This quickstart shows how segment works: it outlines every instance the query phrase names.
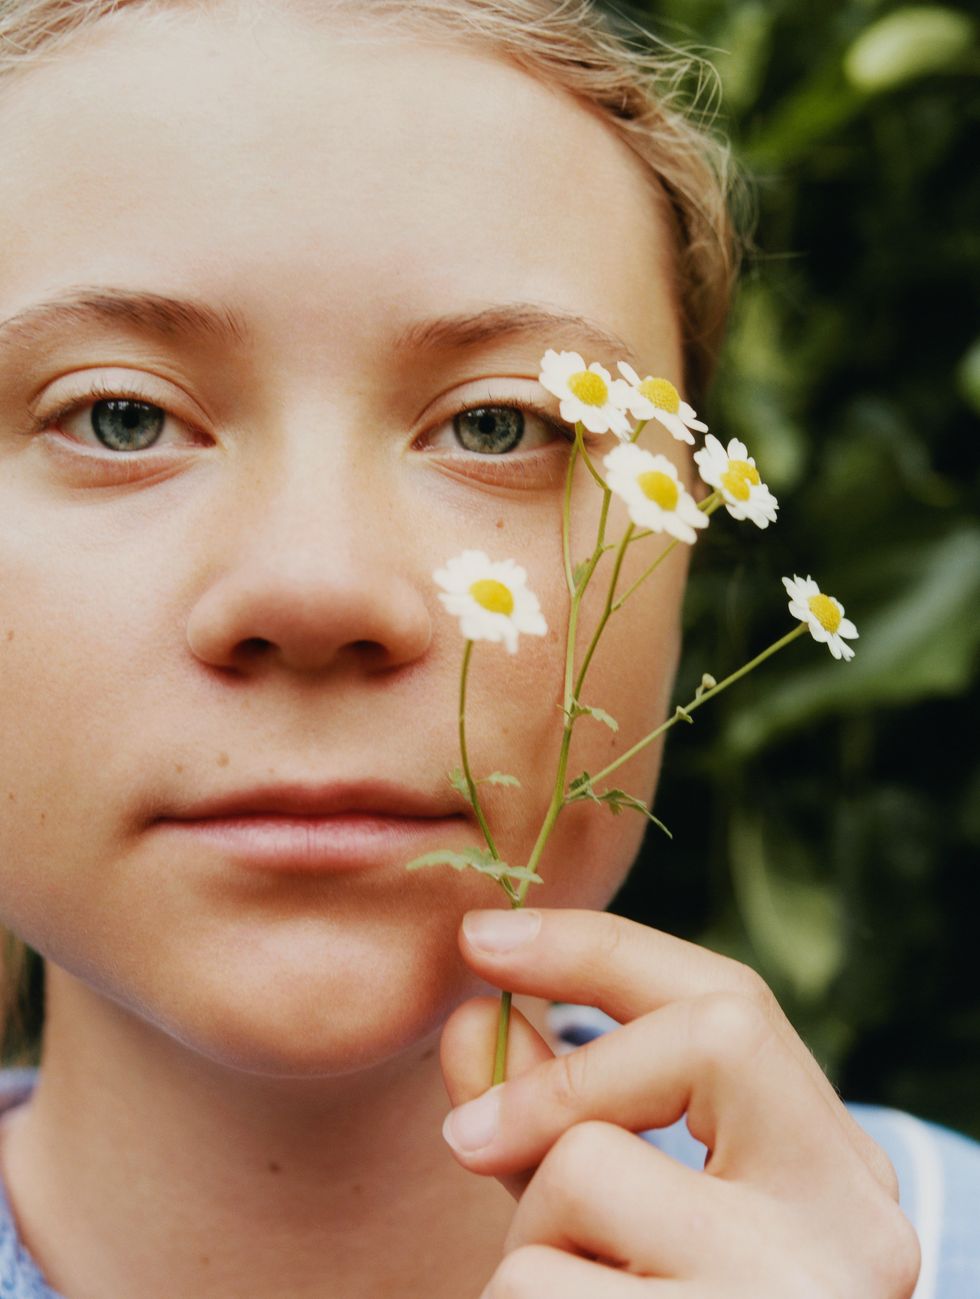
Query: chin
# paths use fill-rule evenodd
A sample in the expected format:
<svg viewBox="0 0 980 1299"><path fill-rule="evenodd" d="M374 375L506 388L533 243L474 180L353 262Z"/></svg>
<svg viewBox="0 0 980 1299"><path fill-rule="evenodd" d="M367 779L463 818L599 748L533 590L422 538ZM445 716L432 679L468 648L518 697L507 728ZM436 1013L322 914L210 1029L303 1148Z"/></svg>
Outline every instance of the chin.
<svg viewBox="0 0 980 1299"><path fill-rule="evenodd" d="M395 953L387 960L341 962L332 969L322 961L314 968L293 959L271 967L267 961L257 961L248 973L219 966L200 972L191 985L185 984L151 1015L142 1014L183 1046L223 1068L271 1078L306 1079L339 1077L377 1068L397 1058L422 1052L432 1044L452 1010L465 998L485 989L453 953L450 960L427 962L410 959L409 952Z"/></svg>

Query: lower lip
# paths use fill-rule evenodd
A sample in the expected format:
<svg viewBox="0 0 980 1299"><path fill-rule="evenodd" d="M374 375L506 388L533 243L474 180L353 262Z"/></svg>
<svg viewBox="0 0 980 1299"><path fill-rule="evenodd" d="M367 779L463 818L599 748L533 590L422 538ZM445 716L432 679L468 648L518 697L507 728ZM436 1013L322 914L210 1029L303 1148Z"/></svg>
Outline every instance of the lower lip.
<svg viewBox="0 0 980 1299"><path fill-rule="evenodd" d="M459 833L465 817L428 818L348 813L328 816L296 816L265 814L192 820L165 819L158 824L188 840L231 856L245 865L265 869L311 873L355 870L397 862L436 846L445 834Z"/></svg>

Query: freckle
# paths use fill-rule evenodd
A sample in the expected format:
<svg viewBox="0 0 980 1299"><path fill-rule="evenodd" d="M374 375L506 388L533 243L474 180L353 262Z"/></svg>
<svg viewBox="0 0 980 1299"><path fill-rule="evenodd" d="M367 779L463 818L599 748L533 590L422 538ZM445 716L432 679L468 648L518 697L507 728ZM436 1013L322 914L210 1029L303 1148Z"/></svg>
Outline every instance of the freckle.
<svg viewBox="0 0 980 1299"><path fill-rule="evenodd" d="M46 813L42 812L40 815L40 822L42 825L46 823Z"/></svg>
<svg viewBox="0 0 980 1299"><path fill-rule="evenodd" d="M200 1258L201 1264L206 1266L210 1264L210 1260L209 1256L203 1255Z"/></svg>
<svg viewBox="0 0 980 1299"><path fill-rule="evenodd" d="M426 1060L431 1059L435 1052L435 1047L431 1047L424 1051L421 1057L422 1060Z"/></svg>
<svg viewBox="0 0 980 1299"><path fill-rule="evenodd" d="M13 629L9 629L7 633L6 640L9 642L13 640L15 634Z"/></svg>
<svg viewBox="0 0 980 1299"><path fill-rule="evenodd" d="M175 764L175 769L178 774L183 772L184 768L182 764Z"/></svg>
<svg viewBox="0 0 980 1299"><path fill-rule="evenodd" d="M351 1190L353 1194L363 1194L363 1186L360 1184L352 1184Z"/></svg>
<svg viewBox="0 0 980 1299"><path fill-rule="evenodd" d="M229 762L229 758L226 753L222 753L218 755L217 765L222 766L226 766Z"/></svg>
<svg viewBox="0 0 980 1299"><path fill-rule="evenodd" d="M268 1171L275 1173L281 1173L281 1165L277 1162L273 1161L269 1161L268 1166Z"/></svg>
<svg viewBox="0 0 980 1299"><path fill-rule="evenodd" d="M504 526L504 519L502 518L496 521L496 528L501 530Z"/></svg>

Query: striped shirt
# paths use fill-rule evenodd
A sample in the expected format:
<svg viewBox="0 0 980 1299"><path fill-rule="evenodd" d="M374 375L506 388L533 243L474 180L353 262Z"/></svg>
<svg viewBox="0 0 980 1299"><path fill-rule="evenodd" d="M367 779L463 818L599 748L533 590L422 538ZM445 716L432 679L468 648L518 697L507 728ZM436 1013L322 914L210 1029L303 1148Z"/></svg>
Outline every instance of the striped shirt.
<svg viewBox="0 0 980 1299"><path fill-rule="evenodd" d="M901 1206L919 1233L923 1266L913 1299L980 1299L980 1144L953 1131L893 1109L850 1103L847 1108L860 1125L887 1151L899 1177ZM21 1238L3 1184L0 1180L0 1299L64 1299L49 1286ZM549 1024L559 1052L567 1052L620 1025L597 1008L554 1003L549 1009ZM646 1131L640 1135L691 1169L703 1169L707 1148L691 1136L683 1118L670 1127ZM0 1070L0 1114L29 1097L37 1076L35 1068Z"/></svg>

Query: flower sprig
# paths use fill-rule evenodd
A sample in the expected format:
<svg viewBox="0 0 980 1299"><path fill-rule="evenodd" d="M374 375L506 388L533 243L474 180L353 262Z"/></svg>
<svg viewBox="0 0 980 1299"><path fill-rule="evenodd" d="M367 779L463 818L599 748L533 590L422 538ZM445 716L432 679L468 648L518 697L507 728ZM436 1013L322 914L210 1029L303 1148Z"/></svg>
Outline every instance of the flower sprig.
<svg viewBox="0 0 980 1299"><path fill-rule="evenodd" d="M625 361L618 362L619 380L598 362L586 363L578 353L548 350L542 358L538 381L559 400L560 417L574 428L563 497L562 553L569 598L566 634L561 736L552 795L527 863L510 866L501 856L479 799L478 784L517 785L517 778L499 772L477 779L472 774L466 742L466 685L475 641L502 643L511 655L517 651L520 635L545 635L548 629L537 598L527 585L527 572L511 558L492 560L482 551L465 550L434 573L442 605L457 618L465 641L459 691L459 735L462 766L450 773L451 783L473 808L487 848L445 847L406 863L410 870L437 864L478 871L496 880L515 909L523 905L529 884L543 882L536 868L563 807L585 799L604 805L616 815L626 808L638 811L669 834L644 801L620 788L599 788L617 770L679 722L692 723L692 713L807 631L837 659L850 660L858 631L835 596L824 593L810 576L782 579L797 626L720 681L706 673L691 700L597 773L583 772L569 781L567 767L574 726L585 715L618 732L618 721L598 705L583 702L586 676L605 626L679 544L694 545L718 509L764 529L776 520L778 504L744 443L734 438L725 447L706 427L669 379L649 375L643 378ZM603 495L592 553L574 566L570 552L572 481L580 457ZM685 486L676 464L635 444L640 432L652 418L664 426L676 440L695 445L694 431L706 434L704 445L692 455L701 478L713 490L698 503ZM605 600L580 664L574 662L582 600L604 555L614 553ZM644 571L621 595L617 590L628 547L660 533L670 538ZM492 1084L504 1080L511 993L503 991L501 1001ZM604 458L602 475L585 448L584 431L615 434L619 441ZM630 521L618 542L606 541L612 496L624 502Z"/></svg>

